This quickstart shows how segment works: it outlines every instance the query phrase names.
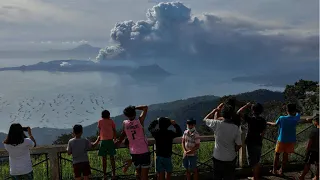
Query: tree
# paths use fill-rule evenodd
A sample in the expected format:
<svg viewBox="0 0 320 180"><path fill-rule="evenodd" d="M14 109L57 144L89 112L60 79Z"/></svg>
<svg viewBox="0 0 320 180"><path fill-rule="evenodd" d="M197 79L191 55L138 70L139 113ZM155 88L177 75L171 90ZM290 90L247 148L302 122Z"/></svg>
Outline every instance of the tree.
<svg viewBox="0 0 320 180"><path fill-rule="evenodd" d="M305 111L304 114L308 114L308 115L312 114L313 110L318 110L319 108L319 86L318 82L312 81L303 80L301 79L293 85L287 85L284 92L285 100L288 103L298 103L298 105L303 106L299 108L301 108Z"/></svg>
<svg viewBox="0 0 320 180"><path fill-rule="evenodd" d="M55 145L68 144L68 142L72 137L73 139L73 134L71 133L67 134L66 132L65 134L63 134L57 137L57 138L53 143L53 145Z"/></svg>

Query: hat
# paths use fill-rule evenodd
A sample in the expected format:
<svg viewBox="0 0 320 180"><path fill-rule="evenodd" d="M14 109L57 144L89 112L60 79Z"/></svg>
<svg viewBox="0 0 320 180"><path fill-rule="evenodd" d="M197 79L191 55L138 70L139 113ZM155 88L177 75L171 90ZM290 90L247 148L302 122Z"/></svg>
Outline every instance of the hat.
<svg viewBox="0 0 320 180"><path fill-rule="evenodd" d="M187 120L187 124L191 125L195 125L196 124L196 120L195 120L192 118L191 118Z"/></svg>

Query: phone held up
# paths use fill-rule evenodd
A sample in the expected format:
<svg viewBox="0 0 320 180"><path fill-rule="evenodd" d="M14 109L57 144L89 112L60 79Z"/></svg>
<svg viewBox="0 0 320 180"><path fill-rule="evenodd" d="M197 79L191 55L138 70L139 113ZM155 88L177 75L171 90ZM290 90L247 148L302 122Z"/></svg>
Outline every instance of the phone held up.
<svg viewBox="0 0 320 180"><path fill-rule="evenodd" d="M23 131L27 132L28 131L28 127L23 127Z"/></svg>

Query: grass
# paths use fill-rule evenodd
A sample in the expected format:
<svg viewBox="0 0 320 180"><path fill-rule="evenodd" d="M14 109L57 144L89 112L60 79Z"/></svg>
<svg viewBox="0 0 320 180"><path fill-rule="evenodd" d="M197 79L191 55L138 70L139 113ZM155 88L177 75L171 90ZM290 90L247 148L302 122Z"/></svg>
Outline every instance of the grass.
<svg viewBox="0 0 320 180"><path fill-rule="evenodd" d="M206 164L212 167L212 161L208 159L212 157L214 142L202 142L200 148L198 156L200 162L204 162L208 161ZM180 144L174 144L173 147L173 152L175 153L172 157L173 166L176 173L180 173L184 171L184 169L182 166L182 149ZM73 179L72 163L68 161L71 160L71 157L64 153L60 155L68 160L61 159L62 174L63 180ZM296 152L302 155L306 154L305 153L305 149L306 141L308 138L308 134L311 129L308 129L306 132L302 133L297 137ZM35 180L40 180L47 179L47 163L45 162L34 167L34 176ZM121 167L126 160L130 159L130 155L128 149L118 149L116 156L116 167ZM97 151L89 151L88 154L91 167L102 171L102 164L101 159L97 155ZM7 161L0 161L0 179L5 179L9 174L9 165ZM271 151L260 159L263 164L272 164L274 154L274 150L271 150ZM275 144L264 139L263 144L262 154L266 153L269 150L275 148ZM116 174L119 175L134 175L134 169L132 165L126 174L122 173L122 168L117 169ZM37 156L33 155L32 158L33 164L35 164L45 160L46 156L42 155ZM304 158L294 154L290 156L290 162L302 162ZM98 171L92 170L92 177L102 177L102 173ZM311 125L304 125L306 124L297 126L297 132L301 131ZM209 167L205 165L201 165L199 169L203 171L208 169ZM110 163L109 158L107 162L108 168L107 172L110 172ZM150 169L150 173L153 173L155 171L154 166ZM152 152L152 147L150 147L150 152ZM154 157L153 152L150 156ZM154 160L152 157L152 165Z"/></svg>

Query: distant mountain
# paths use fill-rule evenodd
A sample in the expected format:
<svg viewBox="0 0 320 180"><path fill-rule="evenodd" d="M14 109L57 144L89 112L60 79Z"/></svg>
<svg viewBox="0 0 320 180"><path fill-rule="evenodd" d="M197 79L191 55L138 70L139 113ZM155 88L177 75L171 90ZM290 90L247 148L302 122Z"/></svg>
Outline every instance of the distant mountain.
<svg viewBox="0 0 320 180"><path fill-rule="evenodd" d="M140 66L136 67L129 64L127 65L123 64L118 64L111 62L96 63L92 61L86 60L55 60L47 62L40 62L36 64L30 65L24 65L16 67L8 67L0 68L0 71L12 71L16 70L21 71L37 71L60 72L86 72L90 71L99 72L105 72L103 71L112 72L118 74L122 74L124 73L129 75L136 79L143 81L159 82L171 74L160 67L156 64L151 65L147 66ZM83 47L79 47L80 49Z"/></svg>
<svg viewBox="0 0 320 180"><path fill-rule="evenodd" d="M84 44L72 49L61 50L55 49L44 51L0 51L0 58L8 58L6 59L15 58L40 58L61 59L82 59L95 58L99 52L101 48L97 47L94 47L88 44Z"/></svg>
<svg viewBox="0 0 320 180"><path fill-rule="evenodd" d="M211 95L205 96L195 97L187 99L170 102L151 105L149 107L149 111L145 122L145 126L147 126L155 119L160 116L164 116L169 117L175 120L185 129L185 121L189 118L193 118L197 120L198 125L200 125L205 115L218 105L221 97ZM275 92L267 90L256 90L256 91L245 93L239 94L235 96L238 100L254 101L258 102L263 103L270 101L283 101L284 99L282 92ZM39 144L49 144L53 142L58 136L64 133L70 133L71 129L40 128L34 128L33 133ZM95 135L97 128L97 122L88 126L84 127L84 137ZM122 121L126 118L122 115L111 118L115 121L117 128L120 128Z"/></svg>
<svg viewBox="0 0 320 180"><path fill-rule="evenodd" d="M268 74L261 74L253 75L238 77L233 78L232 80L236 82L246 82L263 85L266 86L283 87L288 84L292 84L300 79L306 79L314 81L319 81L319 65L317 65L317 67L302 69L304 70L290 70L289 72L284 70L274 71L273 71Z"/></svg>

